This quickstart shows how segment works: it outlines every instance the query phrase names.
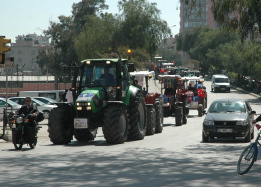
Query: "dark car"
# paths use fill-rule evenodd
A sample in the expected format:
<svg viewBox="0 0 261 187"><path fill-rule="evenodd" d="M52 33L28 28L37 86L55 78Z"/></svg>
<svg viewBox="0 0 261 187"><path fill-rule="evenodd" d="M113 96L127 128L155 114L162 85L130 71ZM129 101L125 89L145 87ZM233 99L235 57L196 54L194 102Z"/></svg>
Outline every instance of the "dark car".
<svg viewBox="0 0 261 187"><path fill-rule="evenodd" d="M209 138L214 140L214 137L221 138L230 138L243 137L246 142L250 142L254 137L254 123L253 123L255 111L252 110L248 102L244 100L236 99L220 99L214 101L210 106L203 123L202 142L208 142Z"/></svg>

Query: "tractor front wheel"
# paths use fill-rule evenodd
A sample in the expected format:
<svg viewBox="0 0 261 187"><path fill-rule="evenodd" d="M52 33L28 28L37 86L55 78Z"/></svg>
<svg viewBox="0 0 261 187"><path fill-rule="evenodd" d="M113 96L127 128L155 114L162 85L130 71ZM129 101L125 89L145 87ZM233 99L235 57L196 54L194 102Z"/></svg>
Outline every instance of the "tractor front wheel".
<svg viewBox="0 0 261 187"><path fill-rule="evenodd" d="M164 118L162 102L158 101L156 102L155 103L156 120L156 124L155 133L161 133L163 129L163 122Z"/></svg>
<svg viewBox="0 0 261 187"><path fill-rule="evenodd" d="M104 136L107 142L112 144L116 144L125 143L123 142L127 141L128 133L128 120L126 108L122 106L110 106L112 107L108 107L104 115L104 125L102 129L103 131Z"/></svg>
<svg viewBox="0 0 261 187"><path fill-rule="evenodd" d="M60 107L53 108L50 113L49 117L48 126L49 137L51 142L53 142L53 144L67 144L71 142L73 135L73 117L71 114L70 108L69 107L61 106L62 107L58 106Z"/></svg>

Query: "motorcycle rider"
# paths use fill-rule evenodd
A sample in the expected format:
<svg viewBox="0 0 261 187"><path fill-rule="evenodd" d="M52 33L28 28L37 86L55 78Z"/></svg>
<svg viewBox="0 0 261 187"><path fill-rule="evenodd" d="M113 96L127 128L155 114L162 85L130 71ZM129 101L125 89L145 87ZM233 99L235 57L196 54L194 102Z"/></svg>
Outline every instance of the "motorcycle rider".
<svg viewBox="0 0 261 187"><path fill-rule="evenodd" d="M39 114L39 110L38 112L37 107L32 104L32 102L31 97L26 97L25 101L25 105L24 105L18 110L18 114L20 115L24 114L24 117L25 115L26 117L27 115L29 119L30 125L34 126L36 125L35 120L38 114ZM28 115L28 114L32 114L30 115L29 116Z"/></svg>

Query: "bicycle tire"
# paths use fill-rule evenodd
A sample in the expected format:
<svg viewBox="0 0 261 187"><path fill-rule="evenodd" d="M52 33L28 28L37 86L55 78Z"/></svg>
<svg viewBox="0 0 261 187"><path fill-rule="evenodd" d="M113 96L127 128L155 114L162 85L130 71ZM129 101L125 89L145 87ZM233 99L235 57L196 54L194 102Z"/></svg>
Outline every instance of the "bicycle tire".
<svg viewBox="0 0 261 187"><path fill-rule="evenodd" d="M250 170L253 165L255 160L256 160L257 155L256 154L257 148L255 143L248 145L243 151L240 156L237 165L237 172L241 175L245 174L246 173Z"/></svg>

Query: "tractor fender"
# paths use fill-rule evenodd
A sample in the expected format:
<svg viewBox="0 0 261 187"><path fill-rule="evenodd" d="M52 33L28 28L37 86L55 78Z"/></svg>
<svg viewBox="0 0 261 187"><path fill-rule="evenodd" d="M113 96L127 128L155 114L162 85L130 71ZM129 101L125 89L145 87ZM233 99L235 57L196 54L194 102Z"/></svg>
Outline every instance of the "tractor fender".
<svg viewBox="0 0 261 187"><path fill-rule="evenodd" d="M141 94L140 88L139 90L138 88L131 85L128 90L127 97L126 97L124 102L125 104L125 105L129 106L131 103L135 102L137 94Z"/></svg>
<svg viewBox="0 0 261 187"><path fill-rule="evenodd" d="M72 103L64 102L56 102L58 103L53 103L56 105L61 108L67 108L65 109L71 111L71 116L75 117L76 113L74 106Z"/></svg>

